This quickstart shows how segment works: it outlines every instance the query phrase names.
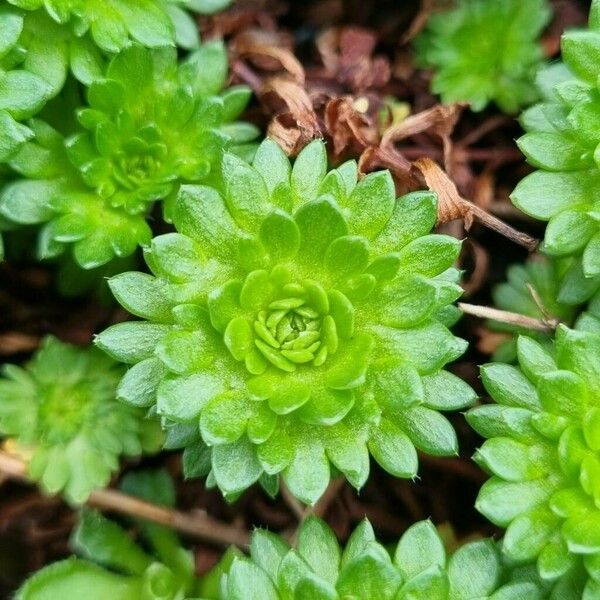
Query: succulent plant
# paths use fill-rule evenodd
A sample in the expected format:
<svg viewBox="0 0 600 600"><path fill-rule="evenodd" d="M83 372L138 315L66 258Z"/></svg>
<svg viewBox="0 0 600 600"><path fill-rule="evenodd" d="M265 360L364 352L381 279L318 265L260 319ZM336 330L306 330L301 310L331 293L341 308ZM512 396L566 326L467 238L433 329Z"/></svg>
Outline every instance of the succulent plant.
<svg viewBox="0 0 600 600"><path fill-rule="evenodd" d="M9 159L34 134L21 122L34 115L63 88L69 72L82 83L88 86L95 80L103 78L107 59L106 53L116 53L135 42L149 47L180 46L190 50L199 49L199 38L196 24L185 9L190 9L200 12L213 12L225 6L228 2L208 0L89 0L9 0L0 4L0 163Z"/></svg>
<svg viewBox="0 0 600 600"><path fill-rule="evenodd" d="M523 336L518 339L519 367L495 363L484 366L481 372L483 383L496 404L485 405L472 409L467 415L468 422L487 439L474 458L493 475L481 490L475 506L496 525L507 528L503 545L504 552L511 560L526 562L536 561L541 578L551 581L557 580L583 564L589 575L581 575L581 588L585 587L583 598L590 599L599 597L600 521L598 481L600 438L600 335L559 326L554 349L551 353L533 339Z"/></svg>
<svg viewBox="0 0 600 600"><path fill-rule="evenodd" d="M31 361L23 367L7 364L3 366L4 378L0 380L0 434L6 437L12 450L27 460L29 477L38 482L43 491L50 494L62 492L71 503L84 502L94 488L105 486L118 467L118 460L121 455L134 456L157 450L162 445L163 435L155 420L145 419L145 411L124 405L115 400L116 388L123 371L122 367L94 347L82 349L63 343L52 337L47 337Z"/></svg>
<svg viewBox="0 0 600 600"><path fill-rule="evenodd" d="M598 130L600 123L600 95L596 87L600 66L591 58L600 52L600 4L595 0L592 4L589 29L580 31L570 31L563 35L561 46L564 65L556 65L540 74L540 85L544 93L544 101L526 112L521 119L527 133L518 140L519 147L536 170L519 183L511 197L514 204L529 215L548 222L542 251L552 256L574 256L579 257L560 290L563 302L578 304L588 299L600 286L600 231L598 207L598 195L600 188L600 174L596 149L600 137Z"/></svg>
<svg viewBox="0 0 600 600"><path fill-rule="evenodd" d="M500 309L530 317L541 319L556 319L568 325L572 324L576 311L574 307L560 302L558 298L561 280L570 265L570 259L562 260L553 259L536 254L524 263L511 265L507 271L507 280L493 288L492 295L495 307ZM544 344L552 343L552 335L533 332L525 328L490 320L489 326L494 330L515 334L509 339L500 345L492 357L494 361L513 363L516 359L516 338L518 334L528 334Z"/></svg>
<svg viewBox="0 0 600 600"><path fill-rule="evenodd" d="M137 524L141 531L139 542L132 540L130 533L95 510L83 508L71 539L71 548L78 555L45 567L28 579L15 596L15 600L51 600L59 598L85 598L91 600L182 600L196 594L200 581L195 575L194 555L180 546L179 540L171 529L141 521ZM175 493L172 481L165 471L132 473L125 475L122 486L131 494L144 497L159 505L173 506L175 502Z"/></svg>
<svg viewBox="0 0 600 600"><path fill-rule="evenodd" d="M484 600L533 600L546 598L544 587L529 568L513 573L503 565L496 544L490 540L471 541L448 557L441 538L430 520L418 522L406 531L392 553L376 541L372 526L365 520L353 532L345 548L341 549L332 530L319 518L309 517L300 527L296 547L291 549L280 537L258 528L253 534L249 557L234 556L231 565L221 577L220 594L210 597L216 600L372 600Z"/></svg>
<svg viewBox="0 0 600 600"><path fill-rule="evenodd" d="M551 14L547 0L458 0L452 10L435 13L429 18L425 31L417 37L414 44L417 62L423 66L435 68L431 90L441 96L444 103L467 101L475 112L481 110L493 100L503 112L515 113L524 105L530 104L536 100L535 75L543 60L542 49L539 40L540 34L550 19Z"/></svg>
<svg viewBox="0 0 600 600"><path fill-rule="evenodd" d="M24 144L9 162L11 168L23 176L0 189L0 212L7 218L19 224L45 224L39 236L39 256L46 259L62 253L72 243L75 260L84 268L95 268L117 257L129 256L140 245L150 243L151 233L145 219L154 201L173 198L181 183L208 179L218 169L223 146L237 140L245 142L257 133L250 124L232 123L249 98L249 90L241 85L218 95L227 75L227 60L223 44L211 41L178 65L175 49L168 48L149 50L137 45L130 46L112 59L103 79L92 82L87 95L89 104L77 113L83 129L65 140L62 133L39 119L29 122L36 139ZM244 148L231 143L232 150Z"/></svg>
<svg viewBox="0 0 600 600"><path fill-rule="evenodd" d="M44 13L65 30L76 44L78 39L89 37L105 53L116 53L135 42L151 48L179 45L187 49L196 48L199 42L197 29L192 19L185 9L208 13L224 8L229 2L209 0L6 0L10 4L27 14L31 12Z"/></svg>
<svg viewBox="0 0 600 600"><path fill-rule="evenodd" d="M304 149L292 166L277 143L267 139L259 148L252 166L230 153L223 158L223 196L210 186L182 186L173 214L177 232L153 238L145 258L154 275L127 272L108 281L117 301L142 320L115 325L98 336L96 343L114 357L132 365L120 385L118 398L134 406L155 406L167 423L177 424L170 436L186 446L188 474L209 474L226 495L233 497L259 479L272 487L279 473L297 498L313 504L328 485L332 466L360 489L369 473L369 452L389 472L400 477L415 477L418 468L415 446L437 456L457 453L456 433L439 411L463 408L474 401L474 393L464 381L441 369L463 353L466 344L446 328L459 317L452 303L461 293L452 265L461 247L458 239L428 233L436 220L436 197L430 192L417 192L396 200L392 178L387 171L370 174L357 183L357 165L351 161L327 173L324 143L316 140Z"/></svg>

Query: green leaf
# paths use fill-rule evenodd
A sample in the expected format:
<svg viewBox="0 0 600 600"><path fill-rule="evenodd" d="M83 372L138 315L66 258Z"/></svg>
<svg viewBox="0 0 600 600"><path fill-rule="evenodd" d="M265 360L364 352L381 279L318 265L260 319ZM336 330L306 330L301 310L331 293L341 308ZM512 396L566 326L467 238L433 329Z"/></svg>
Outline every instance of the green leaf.
<svg viewBox="0 0 600 600"><path fill-rule="evenodd" d="M476 509L495 524L506 528L510 522L519 515L524 514L546 502L551 492L551 484L544 480L538 480L523 482L506 482L494 477L484 484L478 496L476 503Z"/></svg>
<svg viewBox="0 0 600 600"><path fill-rule="evenodd" d="M211 467L212 452L211 448L202 442L191 445L187 445L184 450L182 458L182 465L184 477L188 479L200 477L205 477L209 474Z"/></svg>
<svg viewBox="0 0 600 600"><path fill-rule="evenodd" d="M303 440L301 444L297 447L290 463L284 471L284 477L286 484L294 496L309 505L314 505L326 489L330 479L329 463L322 447L314 440Z"/></svg>
<svg viewBox="0 0 600 600"><path fill-rule="evenodd" d="M338 596L334 587L330 584L320 579L317 576L311 575L300 580L295 589L294 600L338 600L339 596Z"/></svg>
<svg viewBox="0 0 600 600"><path fill-rule="evenodd" d="M370 239L375 238L383 229L392 214L395 203L395 186L388 170L368 174L356 185L343 206L347 220L350 233L363 235Z"/></svg>
<svg viewBox="0 0 600 600"><path fill-rule="evenodd" d="M461 244L459 240L449 236L433 234L421 237L411 242L401 249L399 254L401 270L407 273L418 273L430 277L438 275L452 266L459 255Z"/></svg>
<svg viewBox="0 0 600 600"><path fill-rule="evenodd" d="M477 396L474 390L464 381L455 375L446 371L439 371L438 373L423 377L422 379L424 394L424 404L428 407L433 409L446 411L463 409L472 405L475 401Z"/></svg>
<svg viewBox="0 0 600 600"><path fill-rule="evenodd" d="M492 363L481 367L481 378L486 389L494 399L497 402L503 405L510 406L528 408L540 408L540 401L535 386L515 367L508 365Z"/></svg>
<svg viewBox="0 0 600 600"><path fill-rule="evenodd" d="M94 590L94 594L97 599L109 597L113 600L129 600L134 597L139 597L142 592L140 582L135 579L111 573L89 562L74 558L70 558L53 564L39 571L24 584L17 594L18 600L54 600L58 598L66 598L75 594L84 597L90 597L90 590Z"/></svg>
<svg viewBox="0 0 600 600"><path fill-rule="evenodd" d="M418 458L414 445L404 431L387 419L382 419L379 425L373 432L368 445L373 458L388 472L397 477L404 478L412 478L416 476L418 468Z"/></svg>
<svg viewBox="0 0 600 600"><path fill-rule="evenodd" d="M482 598L491 594L498 586L501 575L501 567L497 551L494 544L491 540L477 541L458 549L450 559L448 566L448 574L450 585L450 596L459 599Z"/></svg>
<svg viewBox="0 0 600 600"><path fill-rule="evenodd" d="M94 341L97 346L112 357L128 364L133 364L152 357L156 346L160 341L171 329L168 325L157 324L146 322L132 321L113 325L95 337Z"/></svg>
<svg viewBox="0 0 600 600"><path fill-rule="evenodd" d="M17 122L5 111L0 111L0 161L4 162L11 158L23 145L27 141L33 137L33 132L27 127ZM2 194L1 198L7 193L5 188ZM0 199L3 204L4 200ZM15 206L18 211L19 207Z"/></svg>
<svg viewBox="0 0 600 600"><path fill-rule="evenodd" d="M290 162L281 148L276 142L269 138L262 142L257 150L253 163L254 168L261 174L268 190L269 194L273 194L274 190L281 185L288 185L290 181L291 169Z"/></svg>
<svg viewBox="0 0 600 600"><path fill-rule="evenodd" d="M52 91L51 87L40 77L24 70L12 70L7 72L0 72L0 111L6 110L11 116L18 120L26 119L37 113L50 98Z"/></svg>
<svg viewBox="0 0 600 600"><path fill-rule="evenodd" d="M172 322L171 305L164 293L164 283L158 279L144 273L136 272L130 272L118 275L110 279L108 283L111 290L118 302L134 315L153 321L164 322Z"/></svg>
<svg viewBox="0 0 600 600"><path fill-rule="evenodd" d="M222 40L215 40L202 44L200 48L191 54L186 61L192 68L193 77L190 83L192 84L197 94L207 95L214 95L219 93L225 84L228 68L228 63L226 50Z"/></svg>
<svg viewBox="0 0 600 600"><path fill-rule="evenodd" d="M537 171L521 180L511 195L512 202L521 210L532 217L544 220L548 220L565 210L571 209L584 202L589 192L597 182L597 174L590 172L583 178L580 173L557 173Z"/></svg>
<svg viewBox="0 0 600 600"><path fill-rule="evenodd" d="M223 385L216 377L210 381L213 388L207 393L203 392L199 402L194 398L190 398L187 403L182 409L187 413L189 419L194 417L201 409L200 428L204 441L208 444L229 444L237 441L244 433L249 415L249 410L245 398L234 391L226 392L215 396L215 392Z"/></svg>
<svg viewBox="0 0 600 600"><path fill-rule="evenodd" d="M333 532L323 521L314 517L308 517L303 523L298 533L297 550L300 556L308 563L315 573L325 580L334 585L337 580L341 556L339 545Z"/></svg>
<svg viewBox="0 0 600 600"><path fill-rule="evenodd" d="M232 154L226 153L223 158L222 166L223 172L227 174L225 178L226 184L225 199L229 210L236 222L244 229L251 232L256 232L270 208L268 191L260 174L248 164Z"/></svg>
<svg viewBox="0 0 600 600"><path fill-rule="evenodd" d="M45 222L52 218L55 214L49 202L56 192L56 184L46 181L22 180L9 184L0 191L0 209L3 215L13 221L23 224L36 224ZM0 127L2 127L5 113L0 112Z"/></svg>
<svg viewBox="0 0 600 600"><path fill-rule="evenodd" d="M262 529L256 529L252 535L250 550L250 554L254 562L269 575L272 579L276 579L279 567L282 560L289 550L289 546L279 537L272 533Z"/></svg>
<svg viewBox="0 0 600 600"><path fill-rule="evenodd" d="M104 517L101 513L88 509L84 509L81 514L80 520L73 534L71 542L76 550L88 559L93 560L108 567L115 568L126 573L140 575L152 562L152 558L146 554L131 540L126 531L113 522Z"/></svg>
<svg viewBox="0 0 600 600"><path fill-rule="evenodd" d="M564 34L561 39L561 45L562 57L568 67L572 72L591 84L596 84L597 74L597 65L600 58L600 36L597 32L589 31L571 31Z"/></svg>
<svg viewBox="0 0 600 600"><path fill-rule="evenodd" d="M177 199L174 220L175 225L178 231L199 242L201 247L206 247L210 252L219 257L230 258L237 253L237 246L236 242L240 234L239 230L232 217L228 211L224 199L213 189L205 186L191 185L184 185L180 189Z"/></svg>
<svg viewBox="0 0 600 600"><path fill-rule="evenodd" d="M264 219L260 227L260 240L267 250L275 263L291 258L296 254L300 246L300 230L292 218L282 211L277 211L272 213Z"/></svg>
<svg viewBox="0 0 600 600"><path fill-rule="evenodd" d="M327 157L324 143L320 140L314 140L303 149L295 160L290 177L292 191L296 206L312 201L317 197L317 192L321 182L325 176L327 168Z"/></svg>
<svg viewBox="0 0 600 600"><path fill-rule="evenodd" d="M383 253L396 251L403 247L410 242L430 232L437 220L437 196L432 192L424 191L407 194L397 199L395 203L393 213L384 228L372 242L373 247Z"/></svg>
<svg viewBox="0 0 600 600"><path fill-rule="evenodd" d="M546 373L558 369L553 359L541 345L529 337L525 336L520 336L517 340L517 352L520 366L522 371L530 381L537 383L538 379Z"/></svg>
<svg viewBox="0 0 600 600"><path fill-rule="evenodd" d="M331 200L326 197L303 204L295 214L294 218L301 234L301 241L299 253L299 257L304 263L312 266L321 264L328 246L336 239L347 234L347 226L340 210Z"/></svg>
<svg viewBox="0 0 600 600"><path fill-rule="evenodd" d="M156 403L156 395L159 384L167 372L161 362L155 358L149 358L138 363L129 369L124 376L119 385L116 392L116 397L120 400L133 406L144 407L149 407Z"/></svg>
<svg viewBox="0 0 600 600"><path fill-rule="evenodd" d="M589 165L589 159L585 159L580 144L566 136L559 133L536 132L524 134L517 142L519 147L533 166L551 171L570 171L582 169Z"/></svg>
<svg viewBox="0 0 600 600"><path fill-rule="evenodd" d="M546 545L556 534L560 526L560 520L547 509L541 509L518 517L508 526L503 542L503 551L514 560L526 562L535 560Z"/></svg>
<svg viewBox="0 0 600 600"><path fill-rule="evenodd" d="M227 597L231 600L279 600L279 596L271 580L265 572L248 560L237 558L233 562L227 578Z"/></svg>
<svg viewBox="0 0 600 600"><path fill-rule="evenodd" d="M383 600L390 600L394 598L401 581L401 577L388 558L384 561L379 554L369 548L363 555L350 562L341 573L336 588L341 597L375 598Z"/></svg>
<svg viewBox="0 0 600 600"><path fill-rule="evenodd" d="M163 378L156 392L157 413L174 421L189 421L197 417L205 406L214 398L221 394L224 386L221 378L211 372L199 372L184 376L174 376Z"/></svg>
<svg viewBox="0 0 600 600"><path fill-rule="evenodd" d="M579 420L584 413L588 400L588 393L584 381L577 375L569 371L562 370L558 370L543 375L538 381L537 388L542 405L545 411L558 415L570 416Z"/></svg>
<svg viewBox="0 0 600 600"><path fill-rule="evenodd" d="M552 255L561 256L572 254L582 249L597 231L598 227L597 222L584 212L579 210L569 210L561 213L551 218L548 224L544 240L544 248L547 253Z"/></svg>
<svg viewBox="0 0 600 600"><path fill-rule="evenodd" d="M477 462L483 463L491 472L505 480L515 482L539 478L546 475L550 471L551 463L547 455L543 454L537 449L507 437L495 437L486 441L478 451L476 456Z"/></svg>
<svg viewBox="0 0 600 600"><path fill-rule="evenodd" d="M445 550L440 536L430 520L419 522L411 526L403 535L399 542L394 555L394 562L405 580L409 580L433 566L445 568L446 556Z"/></svg>
<svg viewBox="0 0 600 600"><path fill-rule="evenodd" d="M436 411L420 406L408 409L404 413L396 415L396 421L404 430L416 447L423 451L435 456L449 456L458 454L458 441L454 429L448 420Z"/></svg>
<svg viewBox="0 0 600 600"><path fill-rule="evenodd" d="M212 468L217 484L224 494L235 494L243 491L256 482L262 473L262 469L256 457L255 451L248 439L242 438L233 444L217 445L213 448L212 461Z"/></svg>

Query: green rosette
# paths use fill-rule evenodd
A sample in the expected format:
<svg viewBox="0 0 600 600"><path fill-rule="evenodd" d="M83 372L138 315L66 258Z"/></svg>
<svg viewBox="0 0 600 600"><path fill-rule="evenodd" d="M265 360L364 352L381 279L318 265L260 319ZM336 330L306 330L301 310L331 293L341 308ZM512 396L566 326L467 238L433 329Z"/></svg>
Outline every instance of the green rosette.
<svg viewBox="0 0 600 600"><path fill-rule="evenodd" d="M504 553L514 561L527 562L536 561L540 577L550 582L577 576L581 595L564 597L596 598L600 593L600 523L598 475L600 466L600 335L559 326L554 347L552 353L530 338L521 336L518 341L519 366L493 364L482 367L482 381L495 403L473 409L467 415L469 423L487 439L474 458L493 476L481 489L476 505L479 511L496 524L507 529L503 546Z"/></svg>
<svg viewBox="0 0 600 600"><path fill-rule="evenodd" d="M207 475L231 499L258 480L270 491L276 491L279 474L298 499L312 504L321 496L333 473L341 472L358 489L369 476L369 453L389 472L398 477L415 478L418 466L416 448L435 455L456 455L458 442L452 426L438 411L462 409L475 400L471 388L442 367L462 354L467 346L447 329L459 316L453 303L461 293L453 266L461 246L455 238L429 233L436 220L436 197L430 192L417 192L397 199L389 172L372 173L357 182L357 165L351 161L327 173L325 145L317 140L304 149L292 166L278 145L267 139L259 148L252 166L230 153L223 158L223 194L204 186L183 186L179 193L172 218L178 232L155 237L145 253L152 275L127 272L108 281L117 301L142 320L115 325L99 335L96 343L114 357L132 365L119 386L119 399L133 406L155 407L168 429L168 447L185 447L184 464L188 476Z"/></svg>
<svg viewBox="0 0 600 600"><path fill-rule="evenodd" d="M33 359L23 368L8 364L3 367L3 377L0 381L0 434L7 437L11 448L27 460L27 474L48 494L62 493L69 502L77 504L85 501L93 490L108 485L111 475L118 469L120 456L138 456L145 452L156 452L164 441L162 433L154 420L145 418L145 411L116 402L116 389L123 370L121 366L95 348L82 349L63 343L52 337L47 337Z"/></svg>

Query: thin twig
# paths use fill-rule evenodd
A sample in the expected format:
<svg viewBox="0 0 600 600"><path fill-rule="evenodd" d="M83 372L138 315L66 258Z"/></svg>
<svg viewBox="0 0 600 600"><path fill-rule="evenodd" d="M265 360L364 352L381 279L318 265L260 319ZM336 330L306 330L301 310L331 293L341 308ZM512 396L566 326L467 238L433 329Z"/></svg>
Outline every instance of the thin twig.
<svg viewBox="0 0 600 600"><path fill-rule="evenodd" d="M492 320L536 331L547 333L553 333L560 321L556 319L539 319L511 312L484 306L462 303L458 303L458 307L465 313L478 317Z"/></svg>
<svg viewBox="0 0 600 600"><path fill-rule="evenodd" d="M305 510L306 510L304 506L290 491L282 480L280 483L280 492L283 499L285 503L294 515L299 521L303 521Z"/></svg>
<svg viewBox="0 0 600 600"><path fill-rule="evenodd" d="M108 510L131 516L148 520L174 529L180 532L202 540L224 546L234 545L244 547L249 544L249 536L246 532L226 524L207 516L200 517L194 516L162 506L153 504L110 488L94 490L88 499L87 504L102 510ZM20 459L0 450L0 472L11 478L31 483L26 474L26 464Z"/></svg>
<svg viewBox="0 0 600 600"><path fill-rule="evenodd" d="M339 494L345 483L344 477L340 477L330 482L330 483L324 493L312 509L312 514L320 518L324 517L331 504Z"/></svg>

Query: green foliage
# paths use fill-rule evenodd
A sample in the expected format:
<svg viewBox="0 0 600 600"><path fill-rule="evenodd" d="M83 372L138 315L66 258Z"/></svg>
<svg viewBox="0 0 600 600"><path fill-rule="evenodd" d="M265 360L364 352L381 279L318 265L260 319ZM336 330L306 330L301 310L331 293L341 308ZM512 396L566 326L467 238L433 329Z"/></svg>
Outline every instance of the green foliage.
<svg viewBox="0 0 600 600"><path fill-rule="evenodd" d="M156 451L162 443L162 435L156 423L144 418L145 411L124 405L115 399L117 385L123 372L122 367L94 348L81 349L63 343L52 337L47 337L33 359L23 368L8 364L4 366L4 378L0 380L0 434L9 438L16 451L28 459L28 475L38 483L44 492L51 494L62 492L71 503L84 502L94 488L105 486L118 467L118 460L121 455L137 456L146 451Z"/></svg>
<svg viewBox="0 0 600 600"><path fill-rule="evenodd" d="M185 9L208 13L222 8L229 2L219 0L9 0L0 4L0 163L7 160L34 134L22 121L38 113L48 101L59 93L65 84L69 71L79 81L87 86L104 75L107 54L117 53L134 43L153 48L178 45L189 50L197 50L200 44L196 24Z"/></svg>
<svg viewBox="0 0 600 600"><path fill-rule="evenodd" d="M535 73L544 60L538 37L550 19L551 13L546 0L457 0L455 8L431 16L425 30L415 41L416 60L423 66L435 68L431 91L441 96L444 103L463 101L469 102L473 111L480 111L493 101L504 112L515 113L523 106L533 103L538 98L534 83Z"/></svg>
<svg viewBox="0 0 600 600"><path fill-rule="evenodd" d="M210 13L225 7L230 2L221 0L26 0L8 0L8 4L28 12L44 13L65 30L74 41L87 37L104 52L115 53L122 50L133 42L152 48L179 45L188 49L197 48L199 41L196 27L192 17L183 9L190 9L199 12Z"/></svg>
<svg viewBox="0 0 600 600"><path fill-rule="evenodd" d="M587 300L600 285L600 239L599 210L600 176L597 147L600 137L600 94L595 86L600 68L590 57L600 54L600 25L592 19L588 30L567 32L562 39L562 55L565 65L556 65L540 74L540 86L544 93L544 101L525 112L521 120L527 133L519 139L518 144L530 163L538 169L521 181L512 194L513 203L529 215L548 222L542 251L553 256L575 256L579 259L561 293L568 302L574 304Z"/></svg>
<svg viewBox="0 0 600 600"><path fill-rule="evenodd" d="M84 508L71 538L72 549L78 555L48 566L34 574L16 594L15 600L55 600L59 598L84 598L92 600L181 600L197 593L200 583L196 577L193 554L182 548L176 535L170 530L157 525L143 522L138 523L141 533L139 543L134 542L129 533L119 525L93 510ZM140 472L124 477L123 486L128 493L150 499L155 503L173 507L175 496L172 480L165 472Z"/></svg>
<svg viewBox="0 0 600 600"><path fill-rule="evenodd" d="M518 341L519 368L498 363L482 367L482 381L496 404L478 407L467 413L468 422L487 439L474 458L493 475L480 491L476 507L493 522L507 529L503 545L503 552L513 560L524 562L536 561L540 576L549 581L571 576L583 565L588 573L579 575L579 585L586 590L580 598L599 598L598 567L600 556L600 486L600 417L600 334L578 331L561 326L557 332L554 352L549 352L530 337L521 337Z"/></svg>
<svg viewBox="0 0 600 600"><path fill-rule="evenodd" d="M154 200L173 199L181 183L205 180L218 168L223 146L231 142L246 142L258 133L248 124L232 122L243 109L250 91L242 87L231 88L219 96L227 74L227 57L221 42L211 42L190 55L184 62L178 64L175 48L149 50L137 45L130 46L112 59L103 78L94 80L87 90L88 105L77 112L79 123L75 133L60 131L40 119L29 122L36 139L22 145L9 161L10 168L22 176L0 189L0 213L18 224L45 224L40 233L38 252L41 259L57 256L73 243L74 259L85 269L97 268L114 258L131 255L138 245L148 244L152 235L145 219ZM232 145L231 149L242 151L242 147ZM56 108L51 116L56 121Z"/></svg>
<svg viewBox="0 0 600 600"><path fill-rule="evenodd" d="M249 557L235 556L228 572L221 577L220 593L210 597L216 600L435 600L541 600L545 598L543 586L529 568L511 573L502 563L496 544L489 539L468 543L449 556L437 531L430 521L420 521L407 529L392 554L376 540L371 525L365 520L355 529L345 548L341 549L332 530L323 521L310 516L301 526L296 547L292 549L278 537L264 530L256 530L253 535Z"/></svg>
<svg viewBox="0 0 600 600"><path fill-rule="evenodd" d="M119 399L133 406L155 407L169 427L169 447L185 446L184 463L188 476L207 475L231 499L259 479L271 492L276 490L277 474L281 474L291 492L304 502L314 503L328 484L332 467L341 472L359 489L369 476L369 452L382 467L398 477L415 477L418 465L415 447L437 456L457 453L456 432L439 410L456 410L472 404L474 393L463 381L441 369L464 352L465 342L453 336L446 327L458 317L452 303L461 293L453 266L461 243L448 236L428 234L436 219L436 198L427 191L396 198L389 172L372 173L357 183L357 165L351 161L327 174L324 144L317 140L304 149L292 166L278 145L267 139L259 148L253 166L228 153L223 160L223 194L204 186L182 186L173 214L176 232L154 238L145 255L153 276L129 272L109 280L114 296L127 310L144 320L115 325L98 336L97 344L115 358L132 365L119 386Z"/></svg>
<svg viewBox="0 0 600 600"><path fill-rule="evenodd" d="M508 268L506 281L494 287L492 291L494 306L500 309L519 314L540 319L557 319L566 324L572 324L576 312L574 307L561 303L558 299L561 280L571 264L569 259L551 259L536 254L525 263L512 265ZM527 329L490 320L489 327L495 330L515 334L498 348L492 360L511 363L517 359L516 342L516 334L527 334L544 344L552 343L552 335L532 332Z"/></svg>

